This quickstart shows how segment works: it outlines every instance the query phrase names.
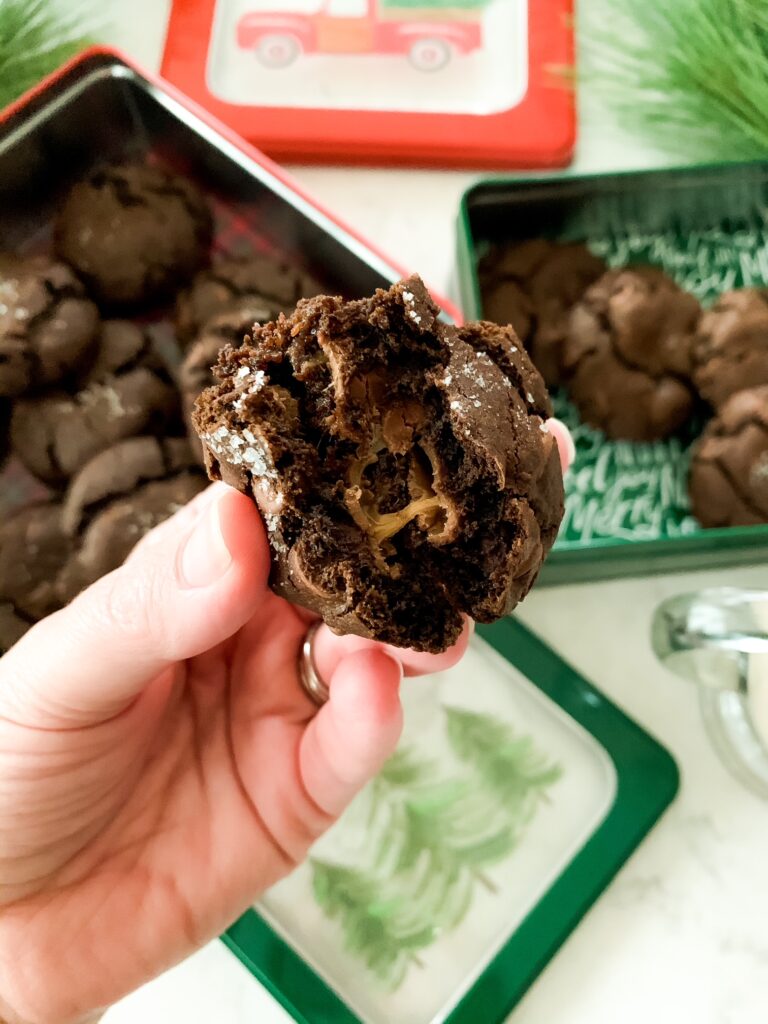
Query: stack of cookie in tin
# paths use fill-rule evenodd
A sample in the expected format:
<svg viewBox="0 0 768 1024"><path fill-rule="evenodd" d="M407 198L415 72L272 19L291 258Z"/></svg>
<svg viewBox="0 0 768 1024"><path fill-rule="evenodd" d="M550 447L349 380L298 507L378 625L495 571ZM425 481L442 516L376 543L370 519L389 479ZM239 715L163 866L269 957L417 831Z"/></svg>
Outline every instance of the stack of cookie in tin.
<svg viewBox="0 0 768 1024"><path fill-rule="evenodd" d="M249 252L212 258L213 216L207 200L188 180L150 163L105 166L74 186L59 212L53 231L52 252L34 255L0 254L0 460L14 459L13 477L26 476L22 492L38 496L0 521L0 652L9 647L36 621L59 608L87 584L121 564L138 540L206 486L199 441L188 433L188 413L198 393L211 381L211 367L224 343L240 343L256 321L268 320L320 289L308 275L267 254ZM169 320L177 343L163 346Z"/></svg>
<svg viewBox="0 0 768 1024"><path fill-rule="evenodd" d="M727 291L706 311L663 270L650 266L609 267L580 243L563 244L537 239L493 247L482 260L479 269L485 315L499 323L512 323L550 387L563 387L584 422L604 432L609 438L648 442L668 437L700 418L708 421L692 449L689 488L692 511L704 527L751 525L768 522L768 289L748 288Z"/></svg>

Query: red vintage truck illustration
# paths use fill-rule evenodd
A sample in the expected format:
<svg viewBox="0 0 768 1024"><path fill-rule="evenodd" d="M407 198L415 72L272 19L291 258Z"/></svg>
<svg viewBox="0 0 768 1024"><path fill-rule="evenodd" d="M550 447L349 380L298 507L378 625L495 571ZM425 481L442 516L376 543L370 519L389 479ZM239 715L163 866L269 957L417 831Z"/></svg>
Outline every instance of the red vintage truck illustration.
<svg viewBox="0 0 768 1024"><path fill-rule="evenodd" d="M376 54L403 55L420 71L436 71L443 67L456 55L468 54L481 48L483 43L481 15L479 8L462 9L459 0L455 7L435 9L426 2L423 7L385 5L376 0L323 0L313 13L263 10L246 13L237 23L237 42L239 47L253 52L262 64L271 68L283 68L291 64L302 54Z"/></svg>

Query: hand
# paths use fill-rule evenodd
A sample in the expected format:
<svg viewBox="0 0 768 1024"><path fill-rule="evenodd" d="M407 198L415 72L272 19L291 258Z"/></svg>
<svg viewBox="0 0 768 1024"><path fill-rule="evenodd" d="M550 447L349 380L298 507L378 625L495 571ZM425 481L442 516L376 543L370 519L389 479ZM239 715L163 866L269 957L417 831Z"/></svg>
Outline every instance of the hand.
<svg viewBox="0 0 768 1024"><path fill-rule="evenodd" d="M268 887L292 869L395 748L402 725L398 689L403 669L409 675L446 668L458 660L467 643L467 629L455 648L440 656L418 655L320 629L314 657L321 676L330 682L331 699L319 712L301 690L296 673L297 654L310 617L268 591L269 552L262 522L252 501L223 485L214 485L144 539L123 567L99 581L66 608L34 627L0 662L0 1012L10 1024L68 1024L108 1005L223 931Z"/></svg>
<svg viewBox="0 0 768 1024"><path fill-rule="evenodd" d="M251 500L221 485L214 485L140 542L124 566L90 587L66 608L35 626L0 662L0 1018L11 1024L72 1024L107 1006L223 931L268 887L291 870L395 749L401 727L400 678L451 667L467 647L468 627L455 648L439 656L420 655L320 629L314 648L319 675L330 684L330 701L318 712L299 686L295 663L310 617L268 591L269 553L263 524ZM551 421L565 466L572 457L572 444L565 428Z"/></svg>

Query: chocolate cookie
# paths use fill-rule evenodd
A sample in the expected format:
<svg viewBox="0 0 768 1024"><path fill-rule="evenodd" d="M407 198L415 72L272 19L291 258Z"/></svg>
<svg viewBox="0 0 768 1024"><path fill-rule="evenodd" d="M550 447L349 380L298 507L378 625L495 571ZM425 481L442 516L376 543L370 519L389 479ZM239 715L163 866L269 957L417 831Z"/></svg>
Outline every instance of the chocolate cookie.
<svg viewBox="0 0 768 1024"><path fill-rule="evenodd" d="M58 504L51 502L32 506L22 510L0 523L0 653L8 649L36 622L61 606L58 584L59 575L71 551L71 545L62 528L61 508Z"/></svg>
<svg viewBox="0 0 768 1024"><path fill-rule="evenodd" d="M105 167L74 186L65 202L55 225L55 250L76 268L99 302L109 307L148 305L167 298L187 282L208 259L213 230L212 215L203 196L188 180L151 165L126 164Z"/></svg>
<svg viewBox="0 0 768 1024"><path fill-rule="evenodd" d="M1 469L7 457L10 446L9 430L11 413L12 406L10 402L0 400L0 469Z"/></svg>
<svg viewBox="0 0 768 1024"><path fill-rule="evenodd" d="M251 299L268 310L265 321L273 319L282 311L287 312L293 308L299 299L317 294L322 289L311 277L273 256L255 253L249 255L221 257L209 268L198 273L189 288L178 297L176 308L176 329L180 341L184 346L194 339L206 323L238 298Z"/></svg>
<svg viewBox="0 0 768 1024"><path fill-rule="evenodd" d="M693 381L700 395L717 409L733 394L742 389L768 383L768 289L745 288L724 293L713 306L701 316L693 351Z"/></svg>
<svg viewBox="0 0 768 1024"><path fill-rule="evenodd" d="M77 549L60 575L60 593L63 600L68 600L90 583L121 565L140 538L152 528L168 518L206 486L205 477L196 465L187 439L158 440L152 437L140 437L122 441L92 458L73 479L64 501L62 519L64 531Z"/></svg>
<svg viewBox="0 0 768 1024"><path fill-rule="evenodd" d="M737 392L728 399L709 423L694 447L689 478L689 490L692 512L704 527L719 527L768 523L768 384Z"/></svg>
<svg viewBox="0 0 768 1024"><path fill-rule="evenodd" d="M201 444L191 419L195 401L202 391L214 383L213 368L220 352L227 345L240 346L255 323L268 322L272 312L251 297L241 297L205 325L188 351L180 368L179 379L184 417L193 450L203 466L203 456Z"/></svg>
<svg viewBox="0 0 768 1024"><path fill-rule="evenodd" d="M14 451L29 471L48 484L60 485L100 451L125 438L143 434L164 434L171 426L179 427L179 403L177 393L147 334L134 323L112 319L101 324L99 352L87 375L68 391L56 390L37 397L18 400L12 414L11 438Z"/></svg>
<svg viewBox="0 0 768 1024"><path fill-rule="evenodd" d="M0 260L0 397L15 397L28 391L56 383L70 374L88 357L93 345L98 325L98 313L94 304L86 298L83 286L67 265L40 257L23 260L2 256Z"/></svg>
<svg viewBox="0 0 768 1024"><path fill-rule="evenodd" d="M277 593L320 614L335 629L426 651L442 651L459 637L463 613L488 622L508 612L528 591L555 536L563 511L562 475L556 446L544 423L551 410L543 383L511 330L480 322L456 329L443 324L419 277L415 277L354 303L324 296L300 302L294 315L255 329L250 343L223 351L217 369L218 383L201 395L193 419L204 445L209 475L253 496L265 519L273 554L271 585Z"/></svg>
<svg viewBox="0 0 768 1024"><path fill-rule="evenodd" d="M580 243L556 243L541 238L527 241L494 247L481 261L479 269L484 317L501 324L510 323L525 345L548 386L553 387L562 384L562 356L571 308L582 296L587 287L606 271L606 264Z"/></svg>
<svg viewBox="0 0 768 1024"><path fill-rule="evenodd" d="M696 298L680 289L672 279L654 267L635 267L611 270L591 286L571 313L568 338L564 349L563 366L568 379L569 396L575 404L583 421L604 431L610 437L638 441L649 441L665 437L679 429L690 416L695 402L690 383L692 342L700 311Z"/></svg>

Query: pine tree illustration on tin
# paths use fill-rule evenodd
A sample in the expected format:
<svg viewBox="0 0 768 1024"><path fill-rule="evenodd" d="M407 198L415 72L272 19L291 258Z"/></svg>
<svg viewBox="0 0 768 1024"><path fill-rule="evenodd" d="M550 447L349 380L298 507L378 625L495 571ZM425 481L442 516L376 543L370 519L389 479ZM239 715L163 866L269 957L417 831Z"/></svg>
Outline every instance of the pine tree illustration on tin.
<svg viewBox="0 0 768 1024"><path fill-rule="evenodd" d="M471 883L475 880L491 891L495 887L483 872L485 867L505 857L511 850L515 837L505 812L492 794L478 790L473 780L462 776L428 777L428 764L423 762L420 775L412 775L406 786L398 786L392 776L385 771L374 785L380 789L387 787L389 792L383 796L387 817L378 851L378 865L388 865L395 874L404 874L420 869L431 878L442 878L446 883L471 894ZM469 898L461 902L461 914L439 922L442 928L454 927L465 913ZM395 769L402 775L402 764L396 764Z"/></svg>
<svg viewBox="0 0 768 1024"><path fill-rule="evenodd" d="M456 708L446 708L447 739L467 772L444 771L436 760L420 757L410 748L402 748L390 760L369 789L366 834L370 855L365 864L339 865L312 859L314 897L326 914L341 923L345 947L391 990L400 986L410 966L420 966L419 952L459 925L470 908L475 892L497 889L485 870L512 854L536 809L562 771L541 752L530 737L516 735L511 728L492 717Z"/></svg>
<svg viewBox="0 0 768 1024"><path fill-rule="evenodd" d="M416 952L434 941L434 927L428 919L417 919L408 905L406 892L400 887L394 893L383 878L360 868L336 864L314 858L311 862L313 891L317 902L329 918L339 921L343 931L345 948L363 962L377 979L394 991L401 983L410 964L421 965Z"/></svg>
<svg viewBox="0 0 768 1024"><path fill-rule="evenodd" d="M549 788L557 782L563 769L539 750L531 736L516 735L508 725L491 716L453 707L446 707L447 733L450 744L458 757L474 769L484 790L494 795L509 816L511 826L519 833L531 819L541 801L546 799Z"/></svg>

